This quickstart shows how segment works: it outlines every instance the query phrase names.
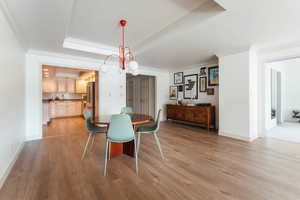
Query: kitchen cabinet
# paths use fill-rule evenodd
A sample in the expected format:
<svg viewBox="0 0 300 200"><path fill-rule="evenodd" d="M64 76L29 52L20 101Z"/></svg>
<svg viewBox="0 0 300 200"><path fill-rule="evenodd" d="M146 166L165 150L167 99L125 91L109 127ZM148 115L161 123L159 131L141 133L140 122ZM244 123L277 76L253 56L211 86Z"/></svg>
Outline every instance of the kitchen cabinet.
<svg viewBox="0 0 300 200"><path fill-rule="evenodd" d="M86 89L87 87L87 82L83 80L79 79L77 80L76 81L76 93L87 93Z"/></svg>
<svg viewBox="0 0 300 200"><path fill-rule="evenodd" d="M67 100L65 101L54 101L50 103L50 112L51 118L72 117L73 116L81 116L82 114L82 102L80 101L73 101Z"/></svg>
<svg viewBox="0 0 300 200"><path fill-rule="evenodd" d="M70 78L61 78L57 79L44 79L43 82L43 92L46 93L86 93L87 82L83 80L78 80Z"/></svg>
<svg viewBox="0 0 300 200"><path fill-rule="evenodd" d="M56 80L52 79L46 79L44 80L43 81L43 92L48 93L52 93L57 91L57 85Z"/></svg>
<svg viewBox="0 0 300 200"><path fill-rule="evenodd" d="M75 93L75 91L76 89L75 90L76 84L75 82L77 81L74 79L66 79L67 91L69 93Z"/></svg>
<svg viewBox="0 0 300 200"><path fill-rule="evenodd" d="M67 87L66 80L67 79L57 79L57 92L64 92L62 93L67 92L67 88L66 85Z"/></svg>

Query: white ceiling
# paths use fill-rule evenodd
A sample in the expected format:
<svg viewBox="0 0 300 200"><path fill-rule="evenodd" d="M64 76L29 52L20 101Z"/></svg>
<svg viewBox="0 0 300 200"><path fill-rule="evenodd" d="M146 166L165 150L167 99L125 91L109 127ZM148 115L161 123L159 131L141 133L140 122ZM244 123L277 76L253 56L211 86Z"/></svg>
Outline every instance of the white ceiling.
<svg viewBox="0 0 300 200"><path fill-rule="evenodd" d="M30 0L23 1L16 0L0 0L5 2L18 30L18 36L27 49L31 49L85 56L95 58L103 58L103 56L90 53L64 49L62 45L65 38L70 37L94 43L115 46L119 46L120 30L118 23L119 19L124 18L128 20L128 27L126 31L126 41L137 53L137 59L140 64L153 67L172 68L179 68L214 61L216 54L225 54L238 52L246 49L253 45L261 45L274 42L287 42L300 40L300 1L290 0L187 0L130 0L126 1L114 0Z"/></svg>

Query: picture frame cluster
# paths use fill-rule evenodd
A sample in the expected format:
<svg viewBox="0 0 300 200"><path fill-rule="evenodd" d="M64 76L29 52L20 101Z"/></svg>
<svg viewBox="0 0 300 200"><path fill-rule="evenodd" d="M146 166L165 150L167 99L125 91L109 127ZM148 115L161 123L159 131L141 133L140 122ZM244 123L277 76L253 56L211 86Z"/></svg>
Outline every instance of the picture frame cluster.
<svg viewBox="0 0 300 200"><path fill-rule="evenodd" d="M180 99L179 96L184 98L185 99L198 99L198 93L207 93L207 95L214 95L214 87L219 85L219 68L218 66L214 66L212 67L201 67L200 70L199 74L190 74L186 75L185 76L183 72L178 72L174 73L174 85L170 87L170 98L171 100L175 100Z"/></svg>

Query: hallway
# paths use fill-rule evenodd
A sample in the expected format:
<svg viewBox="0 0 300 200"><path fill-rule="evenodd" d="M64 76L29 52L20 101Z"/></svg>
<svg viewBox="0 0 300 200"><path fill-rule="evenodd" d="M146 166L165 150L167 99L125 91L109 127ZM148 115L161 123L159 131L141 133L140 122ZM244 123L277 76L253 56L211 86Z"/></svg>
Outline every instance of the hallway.
<svg viewBox="0 0 300 200"><path fill-rule="evenodd" d="M272 129L267 133L267 137L277 139L293 142L300 143L300 123L284 123Z"/></svg>

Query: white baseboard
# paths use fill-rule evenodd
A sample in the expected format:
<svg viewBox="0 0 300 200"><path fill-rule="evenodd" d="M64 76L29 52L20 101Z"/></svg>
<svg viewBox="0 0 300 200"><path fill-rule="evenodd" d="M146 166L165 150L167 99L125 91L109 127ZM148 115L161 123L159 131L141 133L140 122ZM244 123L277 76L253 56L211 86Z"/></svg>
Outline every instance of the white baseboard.
<svg viewBox="0 0 300 200"><path fill-rule="evenodd" d="M232 138L239 140L250 142L251 142L257 138L244 137L244 136L237 135L235 134L222 131L219 131L219 135L222 136Z"/></svg>
<svg viewBox="0 0 300 200"><path fill-rule="evenodd" d="M18 157L24 146L24 142L22 142L19 146L13 157L4 173L2 177L0 177L0 189L1 189L4 183L13 167Z"/></svg>
<svg viewBox="0 0 300 200"><path fill-rule="evenodd" d="M39 140L43 138L39 136L40 137L34 137L26 138L26 142L27 141Z"/></svg>

